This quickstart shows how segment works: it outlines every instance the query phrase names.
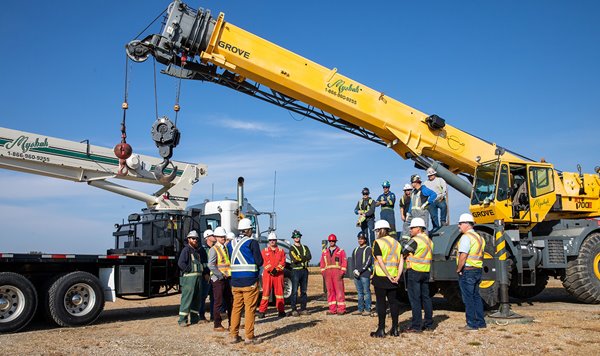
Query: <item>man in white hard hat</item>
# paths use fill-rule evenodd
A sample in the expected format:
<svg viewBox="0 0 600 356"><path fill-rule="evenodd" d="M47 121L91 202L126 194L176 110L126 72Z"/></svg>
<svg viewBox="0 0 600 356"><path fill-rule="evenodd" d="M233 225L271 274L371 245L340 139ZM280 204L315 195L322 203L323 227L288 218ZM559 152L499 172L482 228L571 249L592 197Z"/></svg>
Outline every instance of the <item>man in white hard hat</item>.
<svg viewBox="0 0 600 356"><path fill-rule="evenodd" d="M374 268L372 283L374 287L376 296L376 308L378 319L378 327L376 331L370 333L370 337L383 338L386 334L385 328L386 312L387 307L386 298L391 313L392 323L389 335L397 337L401 334L398 326L399 310L399 301L397 297L398 281L402 272L403 262L400 243L394 238L389 235L390 227L389 223L384 220L380 220L375 223L375 231L377 238L373 246L373 256L375 257Z"/></svg>
<svg viewBox="0 0 600 356"><path fill-rule="evenodd" d="M457 266L457 272L459 275L459 284L463 301L465 305L466 319L466 325L460 329L470 331L476 331L481 328L485 328L486 324L484 319L483 302L480 295L479 288L482 278L483 256L485 248L485 241L474 229L474 220L471 214L466 213L460 215L458 228L462 234L458 247Z"/></svg>
<svg viewBox="0 0 600 356"><path fill-rule="evenodd" d="M431 166L427 171L428 180L422 183L427 187L436 193L436 198L432 204L430 204L429 209L431 215L432 227L432 232L437 231L442 226L446 225L447 217L447 182L442 178L437 176L437 172Z"/></svg>
<svg viewBox="0 0 600 356"><path fill-rule="evenodd" d="M205 308L207 296L211 302L209 304L210 320L213 320L213 313L214 299L212 290L212 286L209 280L205 280L203 277L202 282L202 293L200 302L199 311L200 318L199 322L202 323L208 322L205 316L206 306ZM204 242L202 246L206 252L207 256L209 255L209 251L216 241L216 240L211 229L206 229L203 233Z"/></svg>
<svg viewBox="0 0 600 356"><path fill-rule="evenodd" d="M214 330L218 332L222 332L226 331L222 324L222 318L221 313L225 311L230 320L231 316L232 295L230 282L231 276L231 269L229 256L225 246L226 232L223 227L217 227L214 232L214 237L216 238L216 242L209 251L208 266L210 270L211 278L211 283L214 294L214 307L212 312L214 316Z"/></svg>
<svg viewBox="0 0 600 356"><path fill-rule="evenodd" d="M409 229L410 221L410 214L411 194L413 187L408 183L404 185L403 190L404 194L402 196L399 202L400 212L400 216L403 222L402 235L402 239L408 240L410 237Z"/></svg>
<svg viewBox="0 0 600 356"><path fill-rule="evenodd" d="M236 343L240 341L239 333L242 309L244 309L245 317L245 344L253 344L258 342L255 338L254 332L255 312L256 301L259 293L258 283L259 273L259 269L263 264L263 260L258 242L252 238L252 222L247 218L242 218L238 224L238 228L240 235L230 242L227 246L231 264L231 282L233 297L233 302L232 313L230 321L230 334L231 338L230 343Z"/></svg>
<svg viewBox="0 0 600 356"><path fill-rule="evenodd" d="M235 234L232 232L227 232L226 238L226 242L228 242L234 239L235 238Z"/></svg>
<svg viewBox="0 0 600 356"><path fill-rule="evenodd" d="M285 317L283 290L285 259L285 251L277 245L277 237L275 232L270 232L268 236L268 246L261 251L264 263L262 275L262 299L260 303L258 317L264 319L268 306L272 288L274 291L276 306L279 317Z"/></svg>
<svg viewBox="0 0 600 356"><path fill-rule="evenodd" d="M426 234L426 222L421 218L416 217L411 220L410 229L411 238L403 248L406 264L406 280L409 299L412 311L412 317L411 326L403 331L408 332L419 332L433 329L432 307L432 303L429 291L429 284L430 270L433 253L433 243ZM424 320L422 317L421 310L424 309Z"/></svg>
<svg viewBox="0 0 600 356"><path fill-rule="evenodd" d="M179 255L178 264L182 274L180 278L181 296L181 302L179 312L179 316L178 325L184 327L188 325L188 317L190 325L199 323L199 313L198 309L202 292L202 285L201 280L205 274L208 279L208 270L206 267L206 260L203 260L198 249L200 245L198 240L200 235L193 229L186 237L186 244Z"/></svg>
<svg viewBox="0 0 600 356"><path fill-rule="evenodd" d="M426 230L428 227L428 222L430 218L429 210L429 206L434 202L437 197L436 193L431 190L422 184L420 176L417 174L411 175L411 185L413 189L411 193L411 197L410 214L409 221L413 218L418 217L424 219L426 226Z"/></svg>

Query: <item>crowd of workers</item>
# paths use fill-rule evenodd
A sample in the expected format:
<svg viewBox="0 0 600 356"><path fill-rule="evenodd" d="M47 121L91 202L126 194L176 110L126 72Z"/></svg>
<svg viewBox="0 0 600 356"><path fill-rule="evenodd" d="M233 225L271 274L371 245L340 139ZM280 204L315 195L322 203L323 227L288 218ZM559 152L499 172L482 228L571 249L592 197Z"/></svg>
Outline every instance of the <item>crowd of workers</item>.
<svg viewBox="0 0 600 356"><path fill-rule="evenodd" d="M447 186L444 180L436 176L435 170L428 168L428 181L422 183L419 175L410 176L410 184L405 185L399 202L402 225L401 236L396 236L395 209L396 197L390 190L390 181L383 181L383 192L376 200L372 199L368 188L363 188L362 195L355 208L360 229L357 237L358 245L348 258L345 251L337 245L337 235L329 234L326 247L322 251L319 266L326 289L328 306L327 315L345 315L346 309L344 279L350 258L353 270L351 274L357 291L357 310L352 314L378 317L378 325L371 337L399 336L401 332L416 333L433 329L433 311L429 283L434 244L428 235L447 223ZM275 300L278 317L309 315L307 301L308 265L312 258L310 249L301 243L302 234L295 229L291 236L294 241L289 250L292 288L290 299L291 312L286 314L284 306L284 270L286 266L286 251L279 247L275 232L268 233L268 246L261 250L257 240L253 238L251 221L245 217L238 223L239 237L229 233L222 227L204 231L204 245L200 245L198 232L190 231L178 262L181 270L181 303L179 317L179 326L207 322L204 308L206 299L210 294L210 316L216 332L229 332L231 344L243 340L239 335L242 312L245 316L245 344L257 343L253 329L255 317L264 318L271 298ZM473 229L474 221L471 214L462 214L457 223L462 236L458 244L456 272L466 312L466 324L462 329L475 331L486 326L483 316L483 305L479 292L485 242ZM400 304L398 296L399 288L406 288L412 312L410 326L401 331L398 323ZM377 297L375 311L371 307L371 284ZM385 326L388 309L391 315L391 327L387 332ZM380 220L375 221L375 207L380 207ZM259 299L259 278L262 282L262 298ZM227 317L230 326L226 329L222 322ZM429 218L433 227L429 231Z"/></svg>

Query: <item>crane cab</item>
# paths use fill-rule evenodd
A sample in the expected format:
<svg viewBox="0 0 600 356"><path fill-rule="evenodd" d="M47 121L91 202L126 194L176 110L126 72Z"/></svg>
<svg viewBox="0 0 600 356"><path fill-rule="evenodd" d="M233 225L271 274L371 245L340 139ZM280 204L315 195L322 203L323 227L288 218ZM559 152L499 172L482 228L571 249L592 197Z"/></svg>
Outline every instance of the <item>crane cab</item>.
<svg viewBox="0 0 600 356"><path fill-rule="evenodd" d="M530 227L543 220L555 204L557 199L555 185L556 175L552 165L547 163L533 162L513 162L498 160L481 163L476 169L470 205L470 209L477 223L491 223L495 220L501 219L508 223Z"/></svg>

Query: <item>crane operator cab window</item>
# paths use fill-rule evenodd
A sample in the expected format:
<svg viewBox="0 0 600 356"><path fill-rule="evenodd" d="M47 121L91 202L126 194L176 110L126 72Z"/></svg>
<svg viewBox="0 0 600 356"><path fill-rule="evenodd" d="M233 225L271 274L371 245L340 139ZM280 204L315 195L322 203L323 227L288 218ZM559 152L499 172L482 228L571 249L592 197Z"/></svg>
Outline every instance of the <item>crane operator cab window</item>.
<svg viewBox="0 0 600 356"><path fill-rule="evenodd" d="M519 165L513 166L512 164L510 169L511 173L511 195L513 210L513 218L518 219L523 217L529 210L529 201L527 177L526 165Z"/></svg>

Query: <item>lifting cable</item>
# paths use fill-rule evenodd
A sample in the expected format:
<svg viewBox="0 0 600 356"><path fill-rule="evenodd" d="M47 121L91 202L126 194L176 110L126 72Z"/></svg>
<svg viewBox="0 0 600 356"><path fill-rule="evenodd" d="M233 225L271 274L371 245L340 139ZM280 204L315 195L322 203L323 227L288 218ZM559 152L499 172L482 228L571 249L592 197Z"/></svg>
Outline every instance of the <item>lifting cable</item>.
<svg viewBox="0 0 600 356"><path fill-rule="evenodd" d="M128 107L128 86L129 82L128 73L129 59L127 55L125 55L125 78L124 99L122 105L123 113L121 125L121 143L117 144L114 148L114 152L117 158L119 158L119 168L117 174L123 176L128 174L128 168L126 164L126 159L130 157L132 153L132 149L130 145L126 141L126 114Z"/></svg>

